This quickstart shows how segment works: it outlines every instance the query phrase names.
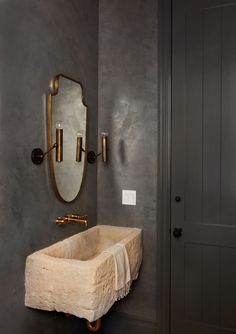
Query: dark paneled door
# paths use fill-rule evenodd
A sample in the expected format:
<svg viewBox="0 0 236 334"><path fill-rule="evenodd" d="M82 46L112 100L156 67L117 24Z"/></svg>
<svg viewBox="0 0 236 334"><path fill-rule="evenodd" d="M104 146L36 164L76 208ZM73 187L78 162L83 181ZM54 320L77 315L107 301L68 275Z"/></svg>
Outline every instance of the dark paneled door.
<svg viewBox="0 0 236 334"><path fill-rule="evenodd" d="M173 49L172 64L172 174L172 195L171 214L172 218L171 241L172 248L171 309L171 334L221 334L236 333L236 0L173 0L172 45Z"/></svg>

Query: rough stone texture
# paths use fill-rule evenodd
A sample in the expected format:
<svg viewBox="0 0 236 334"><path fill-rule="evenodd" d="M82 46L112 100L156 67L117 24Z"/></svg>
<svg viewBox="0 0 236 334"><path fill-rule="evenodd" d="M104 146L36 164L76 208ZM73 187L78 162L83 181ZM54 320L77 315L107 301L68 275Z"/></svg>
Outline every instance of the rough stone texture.
<svg viewBox="0 0 236 334"><path fill-rule="evenodd" d="M25 305L34 308L51 311L55 310L61 312L72 314L90 321L93 321L99 318L107 312L117 299L117 291L115 291L115 271L113 255L105 251L111 246L118 242L124 244L126 248L130 264L131 278L133 280L137 277L142 258L141 233L141 229L98 225L86 231L82 232L28 256L26 263L25 288L26 286Z"/></svg>

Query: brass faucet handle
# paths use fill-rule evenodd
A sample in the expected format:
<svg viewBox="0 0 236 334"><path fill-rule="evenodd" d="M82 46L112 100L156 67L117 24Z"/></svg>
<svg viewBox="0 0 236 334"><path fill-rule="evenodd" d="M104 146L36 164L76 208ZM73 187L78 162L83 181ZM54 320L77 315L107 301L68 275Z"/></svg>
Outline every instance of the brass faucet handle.
<svg viewBox="0 0 236 334"><path fill-rule="evenodd" d="M86 219L89 217L86 215L82 215L73 213L71 214L66 214L65 217L77 219Z"/></svg>
<svg viewBox="0 0 236 334"><path fill-rule="evenodd" d="M79 215L73 214L66 214L63 216L69 219L75 219L79 218Z"/></svg>
<svg viewBox="0 0 236 334"><path fill-rule="evenodd" d="M80 219L86 219L87 220L88 219L88 215L84 214L86 215L82 215L81 214Z"/></svg>
<svg viewBox="0 0 236 334"><path fill-rule="evenodd" d="M67 223L68 223L67 220L62 217L57 217L56 222L57 225L63 225Z"/></svg>

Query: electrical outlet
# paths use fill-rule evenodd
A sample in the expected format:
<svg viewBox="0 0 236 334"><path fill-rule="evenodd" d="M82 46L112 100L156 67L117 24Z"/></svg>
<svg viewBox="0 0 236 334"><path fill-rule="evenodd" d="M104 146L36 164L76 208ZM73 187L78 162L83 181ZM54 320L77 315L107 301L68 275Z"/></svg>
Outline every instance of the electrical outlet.
<svg viewBox="0 0 236 334"><path fill-rule="evenodd" d="M125 205L136 205L136 191L132 190L122 190L122 204Z"/></svg>

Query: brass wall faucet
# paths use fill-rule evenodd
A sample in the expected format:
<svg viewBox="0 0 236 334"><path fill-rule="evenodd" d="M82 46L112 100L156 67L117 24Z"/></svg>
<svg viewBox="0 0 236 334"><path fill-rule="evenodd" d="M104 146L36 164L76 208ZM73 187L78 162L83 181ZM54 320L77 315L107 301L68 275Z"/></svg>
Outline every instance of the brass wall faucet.
<svg viewBox="0 0 236 334"><path fill-rule="evenodd" d="M86 228L88 225L88 217L87 215L71 214L67 214L63 216L65 217L57 217L56 222L57 225L64 225L73 222L81 224L84 224Z"/></svg>

